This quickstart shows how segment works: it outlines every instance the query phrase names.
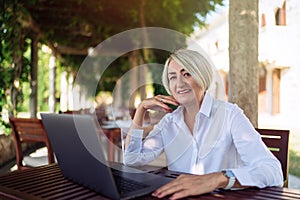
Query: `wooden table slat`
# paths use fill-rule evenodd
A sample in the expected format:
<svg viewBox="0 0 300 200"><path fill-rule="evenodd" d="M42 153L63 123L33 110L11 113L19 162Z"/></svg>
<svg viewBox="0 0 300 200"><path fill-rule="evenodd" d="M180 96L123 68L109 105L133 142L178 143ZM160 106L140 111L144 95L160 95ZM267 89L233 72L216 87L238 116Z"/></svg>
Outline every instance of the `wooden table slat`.
<svg viewBox="0 0 300 200"><path fill-rule="evenodd" d="M51 167L47 168L42 167L38 167L30 169L27 169L25 174L22 170L17 171L13 171L13 172L8 174L4 174L0 175L0 184L2 184L7 181L10 182L14 179L17 181L22 181L25 179L30 179L38 175L41 176L44 174L46 176L50 174L55 173L59 171L59 168L55 167L56 168ZM19 175L22 174L21 176Z"/></svg>
<svg viewBox="0 0 300 200"><path fill-rule="evenodd" d="M41 198L33 195L22 192L18 190L13 190L15 189L11 188L4 187L0 185L0 193L4 196L12 200L41 200Z"/></svg>
<svg viewBox="0 0 300 200"><path fill-rule="evenodd" d="M245 197L249 198L250 199L261 200L265 200L269 199L263 196L257 195L257 190L253 191L248 191L252 189L246 189L248 190L244 190L242 191L246 193L244 194L240 194L239 191L223 191L223 190L214 196L216 196L220 195L218 196L228 197L229 195L230 199L237 199L237 200L241 199L245 199Z"/></svg>
<svg viewBox="0 0 300 200"><path fill-rule="evenodd" d="M17 198L13 195L8 194L0 191L0 199L3 200L13 200L11 199L16 200L21 200L23 199Z"/></svg>
<svg viewBox="0 0 300 200"><path fill-rule="evenodd" d="M50 180L50 182L55 179L60 175L54 174L50 174L47 176L37 176L30 178L27 179L23 181L14 182L16 183L12 186L10 187L14 187L16 189L25 190L23 191L30 190L32 188L34 188L43 184L47 184Z"/></svg>
<svg viewBox="0 0 300 200"><path fill-rule="evenodd" d="M91 198L99 195L97 193L91 194L90 191L86 190L81 190L76 192L73 193L73 194L63 197L58 198L61 200L73 199L71 200L74 200L84 199Z"/></svg>
<svg viewBox="0 0 300 200"><path fill-rule="evenodd" d="M263 192L262 194L260 190L256 190L254 191L250 189L249 190L237 191L232 191L232 192L231 196L235 196L241 198L246 196L251 199L268 200L273 200L278 198L272 194L268 194L267 192L265 193Z"/></svg>
<svg viewBox="0 0 300 200"><path fill-rule="evenodd" d="M42 192L43 191L35 193L36 196L39 196L43 198L49 198L56 195L60 193L64 193L64 192L72 189L77 187L77 185L71 182L65 182L67 183L57 185L57 186L52 187L47 190Z"/></svg>
<svg viewBox="0 0 300 200"><path fill-rule="evenodd" d="M201 195L200 199L199 196L191 197L188 199L193 199L214 200L218 199L227 200L240 200L241 198L237 196L230 196L230 197L218 192L218 193L207 194Z"/></svg>
<svg viewBox="0 0 300 200"><path fill-rule="evenodd" d="M57 193L53 195L47 196L44 197L47 199L61 199L59 200L68 199L72 199L77 196L80 196L80 194L85 194L86 192L90 192L90 191L83 187L67 187L69 188L63 191L64 192ZM41 196L43 196L42 194Z"/></svg>
<svg viewBox="0 0 300 200"><path fill-rule="evenodd" d="M45 191L45 192L49 190L49 188L53 188L57 185L61 185L69 182L67 181L69 180L63 180L65 179L60 180L56 180L56 178L54 181L49 184L42 184L38 186L36 186L30 189L27 189L26 192L29 193L35 194L40 193Z"/></svg>
<svg viewBox="0 0 300 200"><path fill-rule="evenodd" d="M296 190L288 188L279 188L273 187L275 188L268 188L268 190L264 192L268 193L272 193L273 195L280 196L280 198L293 199L293 198L296 199L300 199L300 197L299 190Z"/></svg>

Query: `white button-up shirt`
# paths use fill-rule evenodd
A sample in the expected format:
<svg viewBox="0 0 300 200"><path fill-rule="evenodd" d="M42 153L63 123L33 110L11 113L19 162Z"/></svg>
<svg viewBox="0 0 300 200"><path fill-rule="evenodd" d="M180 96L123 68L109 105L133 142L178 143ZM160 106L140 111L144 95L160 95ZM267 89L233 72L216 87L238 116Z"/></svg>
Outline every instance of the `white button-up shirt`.
<svg viewBox="0 0 300 200"><path fill-rule="evenodd" d="M283 182L283 177L280 163L267 148L261 139L260 135L254 128L243 112L237 105L214 99L206 92L200 110L197 114L193 132L192 134L184 121L183 114L183 107L179 106L175 111L164 116L144 140L142 138L143 131L137 129L131 130L131 135L130 142L124 154L124 164L137 166L147 164L157 158L164 151L167 161L168 169L181 172L197 174L205 174L220 171L224 169L231 169L241 185L262 187L271 186L282 186Z"/></svg>

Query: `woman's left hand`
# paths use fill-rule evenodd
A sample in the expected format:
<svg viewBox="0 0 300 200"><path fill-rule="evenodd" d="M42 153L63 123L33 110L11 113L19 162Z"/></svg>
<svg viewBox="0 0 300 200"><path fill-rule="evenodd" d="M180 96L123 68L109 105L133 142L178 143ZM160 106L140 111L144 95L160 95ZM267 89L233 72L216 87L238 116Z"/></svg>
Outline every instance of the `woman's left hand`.
<svg viewBox="0 0 300 200"><path fill-rule="evenodd" d="M162 198L171 194L170 199L178 199L183 198L189 196L198 195L211 192L218 188L222 187L226 185L228 180L227 179L222 173L223 172L214 172L216 173L212 173L204 175L189 175L185 174L181 175L178 177L173 181L163 186L155 191L152 195L158 198Z"/></svg>

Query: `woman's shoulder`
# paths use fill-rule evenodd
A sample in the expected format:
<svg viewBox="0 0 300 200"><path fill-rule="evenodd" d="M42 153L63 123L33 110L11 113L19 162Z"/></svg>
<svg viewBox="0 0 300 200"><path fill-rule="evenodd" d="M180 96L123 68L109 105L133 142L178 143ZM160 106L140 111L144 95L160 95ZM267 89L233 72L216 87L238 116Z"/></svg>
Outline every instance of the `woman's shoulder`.
<svg viewBox="0 0 300 200"><path fill-rule="evenodd" d="M229 101L219 100L215 99L214 102L214 106L212 106L216 109L224 108L226 111L227 112L234 113L239 112L243 112L243 110L235 103L227 102Z"/></svg>

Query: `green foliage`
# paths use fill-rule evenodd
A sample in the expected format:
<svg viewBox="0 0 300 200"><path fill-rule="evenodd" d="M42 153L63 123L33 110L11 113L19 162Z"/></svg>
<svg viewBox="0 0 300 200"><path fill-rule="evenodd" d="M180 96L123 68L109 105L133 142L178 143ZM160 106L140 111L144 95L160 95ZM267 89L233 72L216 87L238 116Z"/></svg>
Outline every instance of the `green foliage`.
<svg viewBox="0 0 300 200"><path fill-rule="evenodd" d="M31 90L30 88L31 74L31 49L30 47L31 41L28 30L22 28L20 21L21 16L28 14L25 8L15 1L6 1L0 6L3 6L3 11L0 16L0 25L1 23L0 32L1 39L0 48L0 113L4 107L9 111L9 114L16 114L21 111L29 112L29 98ZM38 95L43 97L38 99L40 105L43 110L45 103L45 96L46 91L44 82L48 80L48 73L43 71L48 65L49 55L42 53L39 49L39 57L38 64L39 68L38 81L40 83L38 89ZM19 56L21 60L17 68L14 57ZM13 90L17 92L17 96L12 96ZM14 86L16 82L18 86ZM21 15L18 13L24 13Z"/></svg>
<svg viewBox="0 0 300 200"><path fill-rule="evenodd" d="M59 21L55 21L55 26L40 26L47 40L50 40L51 42L80 49L84 47L96 46L104 40L118 33L135 28L146 26L147 27L159 27L168 28L182 33L188 35L197 27L204 25L205 16L219 5L222 5L222 0L165 0L158 1L150 0L132 0L114 1L108 0L98 1L88 0L83 2L82 0L74 0L70 6L70 2L65 2L64 9L68 13ZM104 75L103 80L98 88L102 90L110 90L115 83L123 69L119 70L120 66L124 66L129 70L128 60L123 60L118 63L118 70L113 63L107 70ZM64 64L72 67L75 75L84 59L84 57L72 55L64 55ZM90 90L89 86L95 79L92 73L84 75L85 80L81 80L87 88L88 93L95 93ZM167 38L174 42L174 50L184 41L178 41L178 38ZM56 13L48 13L47 23L53 24L50 19L55 19ZM42 24L42 20L37 13L31 13L32 17ZM36 2L36 7L49 5L42 2ZM83 37L78 36L85 33L92 35L88 39ZM153 53L153 63L161 58L156 58L157 54ZM62 34L61 26L68 31L68 34ZM68 15L69 11L74 8L78 12L72 12L72 15ZM57 1L55 5L62 5ZM24 3L25 7L27 3ZM57 13L61 13L59 10Z"/></svg>
<svg viewBox="0 0 300 200"><path fill-rule="evenodd" d="M112 91L118 79L130 69L130 67L127 61L127 58L125 57L121 57L117 59L112 63L108 67L104 72L99 82L99 87L97 91L97 93L100 91L106 90L108 91Z"/></svg>
<svg viewBox="0 0 300 200"><path fill-rule="evenodd" d="M289 173L294 175L298 177L300 177L300 156L298 155L296 151L292 150L290 150L289 153Z"/></svg>
<svg viewBox="0 0 300 200"><path fill-rule="evenodd" d="M38 111L47 111L48 109L48 104L47 100L49 96L49 64L50 54L48 53L46 53L41 50L42 46L43 45L39 45L38 58L38 77L37 75L38 81Z"/></svg>
<svg viewBox="0 0 300 200"><path fill-rule="evenodd" d="M11 65L12 61L12 52L10 49L11 44L9 42L9 36L12 32L12 28L8 22L11 18L11 16L6 14L6 12L5 12L0 15L0 25L1 23L0 32L1 36L0 51L0 111L1 113L3 107L7 102L6 97L7 93L7 89L9 88L11 77L10 79L13 70L12 69Z"/></svg>
<svg viewBox="0 0 300 200"><path fill-rule="evenodd" d="M18 17L16 13L24 10L24 8L20 7L16 2L12 1L8 1L2 4L3 11L0 16L0 25L1 23L0 32L1 39L0 54L0 69L1 73L0 78L0 112L5 105L11 114L15 113L21 106L23 100L23 96L21 92L22 84L24 81L28 81L28 76L30 71L29 60L25 57L23 53L28 47L28 41L24 40L25 33L23 29L22 31L21 25L18 21ZM18 61L17 61L12 58L18 58ZM22 63L22 66L19 64Z"/></svg>
<svg viewBox="0 0 300 200"><path fill-rule="evenodd" d="M126 30L143 26L152 27L162 27L171 29L188 35L192 32L195 26L203 26L205 17L209 12L215 9L217 5L222 5L222 0L163 0L159 1L147 0L135 0L113 1L106 0L97 2L92 0L83 1L81 0L74 0L71 4L71 8L76 8L78 12L74 12L69 17L69 21L62 20L49 23L55 24L55 28L48 26L40 26L44 37L40 39L40 43L50 42L77 48L95 46L105 39ZM44 2L35 0L23 1L12 0L1 2L0 27L0 34L1 38L0 49L0 112L4 106L14 113L21 110L27 110L29 105L28 99L30 92L30 50L29 46L30 42L29 37L33 30L24 29L28 15L32 16L34 20L40 20L34 13L30 13L28 8L33 6L37 7ZM47 110L47 99L49 95L48 83L49 72L47 68L49 59L49 54L43 54L39 49L38 72L38 110ZM112 90L118 78L130 69L127 56L118 59L109 66L103 75L96 93L101 90ZM84 59L84 56L67 55L63 55L63 65L66 70L75 75ZM169 52L162 52L151 50L150 58L144 58L144 62L155 62L162 63L166 58ZM90 32L92 37L78 41L78 35L81 30ZM97 78L93 72L86 75L84 82L92 82ZM176 38L168 38L174 42L174 50L183 43ZM13 58L17 56L22 59L17 68ZM62 34L55 34L59 26L59 33L65 32L72 33L66 37ZM161 86L155 86L157 92L164 92ZM158 77L158 73L154 73L152 78L157 81ZM86 87L87 92L92 94L96 91L90 91L90 87ZM123 87L128 87L129 80L125 82ZM49 5L60 3L50 1ZM56 17L57 13L47 13ZM15 87L16 79L20 86ZM67 21L67 31L61 29L66 26ZM13 88L17 95L12 95ZM70 2L64 2L70 6ZM144 56L142 50L140 55ZM61 81L57 80L57 84Z"/></svg>
<svg viewBox="0 0 300 200"><path fill-rule="evenodd" d="M11 68L2 67L2 63L1 65L0 72L0 113L2 109L6 104L6 90L9 88L10 78L9 78L12 73L11 70L12 72Z"/></svg>
<svg viewBox="0 0 300 200"><path fill-rule="evenodd" d="M0 134L4 134L9 135L11 134L11 128L9 123L6 123L2 120L0 120Z"/></svg>
<svg viewBox="0 0 300 200"><path fill-rule="evenodd" d="M145 10L148 11L144 14L146 15L147 23L146 21L147 26L153 26L169 28L180 32L184 34L189 34L193 31L195 26L202 27L205 23L205 17L210 11L214 11L217 5L222 5L223 0L191 0L187 1L183 0L162 0L161 3L157 3L157 1L146 1L146 6Z"/></svg>
<svg viewBox="0 0 300 200"><path fill-rule="evenodd" d="M147 0L142 1L138 0L128 2L127 0L116 3L118 4L112 11L111 8L114 3L108 3L103 6L103 12L110 16L122 18L122 23L119 23L120 20L116 18L112 23L106 24L110 29L109 36L119 32L133 28L145 26L148 27L162 27L171 29L187 35L193 32L194 28L204 26L206 16L209 12L214 11L217 5L222 5L223 0L192 0L188 1L182 0L163 0L159 1ZM100 83L100 90L111 90L120 76L124 71L122 70L129 70L128 60L123 59L116 65L112 64L107 70L104 75L104 77ZM163 63L171 52L164 52L160 50L152 49L148 49L152 57L147 60L143 57L145 62ZM179 38L168 38L168 40L173 41L174 49L175 50L179 47L181 48L185 42ZM154 85L155 93L166 93L162 85ZM152 73L152 79L156 82L161 79L161 74L156 72L157 73ZM120 70L120 66L125 66ZM145 56L142 52L142 56Z"/></svg>

